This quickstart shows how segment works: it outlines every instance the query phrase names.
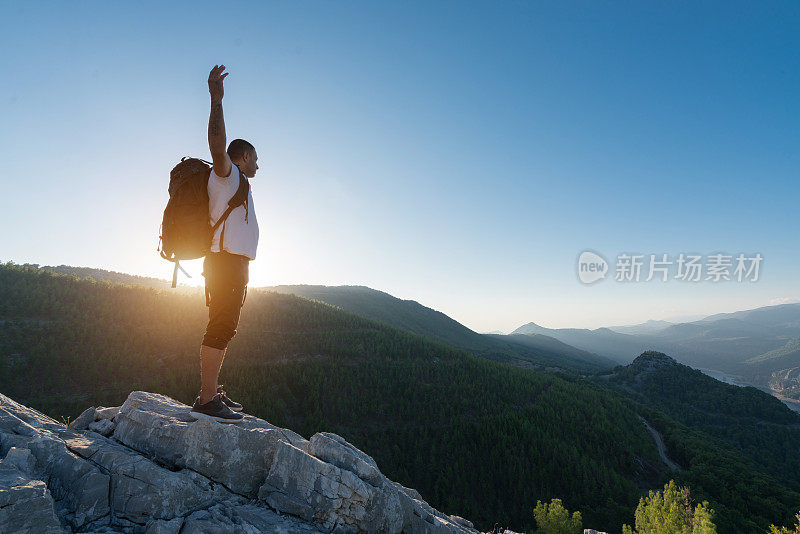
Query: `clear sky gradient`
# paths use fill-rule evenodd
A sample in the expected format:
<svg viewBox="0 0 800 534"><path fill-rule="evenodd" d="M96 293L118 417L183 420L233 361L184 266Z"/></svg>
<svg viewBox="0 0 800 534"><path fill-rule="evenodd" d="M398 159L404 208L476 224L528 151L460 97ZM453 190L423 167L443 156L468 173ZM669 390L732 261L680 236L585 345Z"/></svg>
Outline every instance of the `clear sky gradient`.
<svg viewBox="0 0 800 534"><path fill-rule="evenodd" d="M216 63L228 66L224 103L228 138L245 137L258 148L260 169L252 184L261 235L257 259L251 263L251 286L286 284L365 285L436 308L478 331L509 330L530 321L549 327L593 327L729 311L799 300L798 195L800 191L800 3L794 2L401 2L45 2L0 4L2 173L0 261L91 266L167 279L172 267L155 252L170 170L184 154L207 158L208 72ZM576 259L587 248L613 262L618 254L762 254L758 282L601 282L587 287L577 280ZM193 282L201 282L199 261L188 263Z"/></svg>

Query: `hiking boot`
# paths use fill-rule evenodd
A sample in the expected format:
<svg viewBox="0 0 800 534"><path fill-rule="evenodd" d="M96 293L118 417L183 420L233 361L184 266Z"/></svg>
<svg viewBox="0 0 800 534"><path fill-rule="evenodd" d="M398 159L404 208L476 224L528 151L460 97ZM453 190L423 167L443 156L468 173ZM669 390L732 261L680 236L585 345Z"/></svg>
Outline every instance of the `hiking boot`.
<svg viewBox="0 0 800 534"><path fill-rule="evenodd" d="M189 415L195 419L205 418L224 423L237 423L243 419L243 415L234 412L223 403L220 393L217 393L211 400L204 404L200 404L200 400L199 395L195 400Z"/></svg>
<svg viewBox="0 0 800 534"><path fill-rule="evenodd" d="M243 408L241 404L231 400L226 394L226 392L222 389L222 385L219 385L217 389L217 393L221 394L221 398L224 404L233 411L237 412L242 411ZM201 395L202 391L198 393L198 397Z"/></svg>

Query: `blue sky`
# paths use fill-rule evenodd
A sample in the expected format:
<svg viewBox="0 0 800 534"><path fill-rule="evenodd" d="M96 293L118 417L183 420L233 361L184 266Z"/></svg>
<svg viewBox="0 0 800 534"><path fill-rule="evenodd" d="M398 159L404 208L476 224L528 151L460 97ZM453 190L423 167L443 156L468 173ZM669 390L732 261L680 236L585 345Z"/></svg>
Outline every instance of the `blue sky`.
<svg viewBox="0 0 800 534"><path fill-rule="evenodd" d="M362 284L436 308L478 331L509 330L530 321L549 327L593 327L737 310L800 299L797 201L800 171L800 5L796 2L436 2L366 2L4 3L0 6L4 112L0 133L4 165L0 203L0 261L89 266L166 278L172 270L156 253L158 227L166 201L169 170L184 154L207 158L208 70L220 62L228 66L224 101L228 138L245 137L258 148L260 170L252 184L261 233L257 259L251 263L251 284ZM587 287L577 280L576 257L587 248L613 262L618 254L762 254L758 282L600 282ZM200 262L190 262L186 269L200 282Z"/></svg>

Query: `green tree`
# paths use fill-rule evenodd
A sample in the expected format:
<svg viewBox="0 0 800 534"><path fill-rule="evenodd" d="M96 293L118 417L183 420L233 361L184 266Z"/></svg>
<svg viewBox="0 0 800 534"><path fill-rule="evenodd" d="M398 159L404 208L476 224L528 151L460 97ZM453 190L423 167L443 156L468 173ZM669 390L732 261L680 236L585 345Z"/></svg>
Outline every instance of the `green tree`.
<svg viewBox="0 0 800 534"><path fill-rule="evenodd" d="M623 525L623 534L716 534L716 527L712 521L713 511L706 500L693 509L690 498L688 487L678 487L672 479L665 486L663 491L654 492L650 491L647 498L642 497L635 512L635 522L636 530L632 530L628 524Z"/></svg>
<svg viewBox="0 0 800 534"><path fill-rule="evenodd" d="M570 534L581 533L583 532L581 515L579 511L575 511L571 518L567 509L563 507L561 499L555 498L549 503L542 503L539 499L534 509L534 515L539 531L543 534Z"/></svg>
<svg viewBox="0 0 800 534"><path fill-rule="evenodd" d="M773 524L770 525L770 529L768 534L800 534L800 511L795 515L797 523L791 530L787 527L779 527Z"/></svg>

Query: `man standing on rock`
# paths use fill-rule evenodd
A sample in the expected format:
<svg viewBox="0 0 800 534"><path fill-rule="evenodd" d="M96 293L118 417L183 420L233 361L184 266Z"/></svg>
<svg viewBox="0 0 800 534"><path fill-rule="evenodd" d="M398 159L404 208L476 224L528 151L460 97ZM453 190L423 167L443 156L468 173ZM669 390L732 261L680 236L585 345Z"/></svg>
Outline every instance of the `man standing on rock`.
<svg viewBox="0 0 800 534"><path fill-rule="evenodd" d="M249 262L255 259L259 231L248 179L254 177L258 168L256 151L252 144L242 139L235 139L225 148L226 136L222 104L225 65L217 65L211 70L208 80L211 102L208 130L208 139L213 165L208 181L209 217L212 225L223 216L237 192L244 202L234 208L213 235L210 253L204 259L203 270L209 319L200 350L201 370L201 390L190 413L195 419L206 418L228 423L242 421L241 405L231 400L217 382L228 343L235 334L249 279Z"/></svg>

